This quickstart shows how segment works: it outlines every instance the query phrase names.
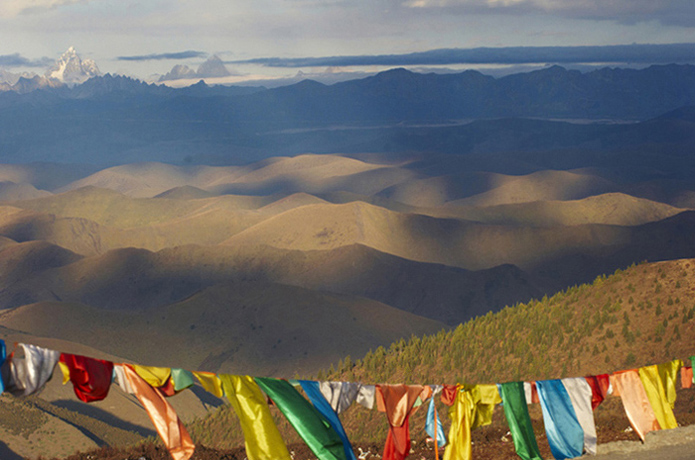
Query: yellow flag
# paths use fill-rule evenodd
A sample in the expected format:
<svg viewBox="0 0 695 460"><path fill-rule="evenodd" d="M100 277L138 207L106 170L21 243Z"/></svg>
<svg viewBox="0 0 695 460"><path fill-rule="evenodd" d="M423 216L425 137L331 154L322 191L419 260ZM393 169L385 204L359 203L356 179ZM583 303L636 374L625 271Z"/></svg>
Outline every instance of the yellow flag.
<svg viewBox="0 0 695 460"><path fill-rule="evenodd" d="M458 384L454 404L448 412L452 422L449 433L449 445L444 453L443 460L470 460L472 456L471 430L491 423L494 406L502 401L496 384L477 385L464 392L464 386Z"/></svg>
<svg viewBox="0 0 695 460"><path fill-rule="evenodd" d="M666 398L671 408L674 407L676 399L676 382L680 369L683 365L683 363L679 358L670 362L657 365L659 376L664 386Z"/></svg>
<svg viewBox="0 0 695 460"><path fill-rule="evenodd" d="M133 365L133 367L137 374L151 386L155 388L164 386L167 382L171 374L171 369L169 368L147 366Z"/></svg>
<svg viewBox="0 0 695 460"><path fill-rule="evenodd" d="M476 404L474 416L471 428L473 429L491 424L494 406L502 402L502 400L496 384L481 384L476 386L471 390L473 399Z"/></svg>
<svg viewBox="0 0 695 460"><path fill-rule="evenodd" d="M246 453L249 460L291 460L288 450L273 420L264 395L252 377L221 374L218 376L226 395L234 409L240 421L245 439Z"/></svg>
<svg viewBox="0 0 695 460"><path fill-rule="evenodd" d="M199 381L205 390L216 396L220 398L223 397L223 392L222 388L221 383L216 374L208 372L200 372L192 371L193 375L196 376Z"/></svg>
<svg viewBox="0 0 695 460"><path fill-rule="evenodd" d="M664 384L660 378L657 365L651 365L639 369L639 376L654 414L662 429L669 429L677 427L677 423L670 404L667 398Z"/></svg>
<svg viewBox="0 0 695 460"><path fill-rule="evenodd" d="M58 363L63 375L62 385L63 383L63 385L67 384L70 380L70 372L69 368L65 362L59 361Z"/></svg>

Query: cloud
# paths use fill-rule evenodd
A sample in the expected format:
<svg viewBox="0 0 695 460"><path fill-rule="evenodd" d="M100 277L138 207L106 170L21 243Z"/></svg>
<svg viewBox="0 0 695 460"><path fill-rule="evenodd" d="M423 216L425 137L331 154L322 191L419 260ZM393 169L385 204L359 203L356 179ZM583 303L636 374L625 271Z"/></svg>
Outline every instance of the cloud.
<svg viewBox="0 0 695 460"><path fill-rule="evenodd" d="M624 24L632 24L640 22L658 21L663 24L681 26L691 28L695 27L695 3L691 0L400 0L400 6L422 10L439 10L446 13L477 14L497 14L501 13L518 14L545 14L575 19L608 20Z"/></svg>
<svg viewBox="0 0 695 460"><path fill-rule="evenodd" d="M302 67L345 66L393 66L479 64L594 63L621 63L644 64L669 63L695 63L695 42L681 44L663 44L659 45L645 44L600 46L581 46L519 47L452 49L440 49L414 53L391 55L366 55L290 58L263 58L229 62L236 64L258 64L271 67L297 68Z"/></svg>
<svg viewBox="0 0 695 460"><path fill-rule="evenodd" d="M116 60L125 61L139 61L162 60L179 60L195 58L206 57L207 53L199 51L188 50L188 51L169 53L143 55L129 56L119 56Z"/></svg>
<svg viewBox="0 0 695 460"><path fill-rule="evenodd" d="M57 8L63 6L90 1L88 0L2 0L0 3L0 17L5 18L11 18L23 13L29 13L41 10Z"/></svg>
<svg viewBox="0 0 695 460"><path fill-rule="evenodd" d="M16 67L44 67L49 65L54 62L49 58L45 57L38 59L29 59L20 55L19 53L15 53L8 55L0 55L0 67L5 67L9 68Z"/></svg>

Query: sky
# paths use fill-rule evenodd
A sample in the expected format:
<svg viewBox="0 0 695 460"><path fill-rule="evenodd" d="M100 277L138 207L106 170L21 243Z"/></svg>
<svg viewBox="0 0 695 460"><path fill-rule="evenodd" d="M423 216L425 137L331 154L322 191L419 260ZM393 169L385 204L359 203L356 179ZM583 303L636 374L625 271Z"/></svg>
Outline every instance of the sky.
<svg viewBox="0 0 695 460"><path fill-rule="evenodd" d="M250 76L289 76L300 71L339 72L385 68L391 64L344 60L290 61L305 58L376 55L385 56L418 53L441 49L576 46L695 43L695 1L691 0L146 0L1 0L0 5L0 68L11 71L30 70L40 73L72 45L81 57L94 59L102 72L118 73L146 79L155 74L165 74L177 63L195 68L210 55L217 54L235 74ZM267 58L280 58L286 64L278 66Z"/></svg>

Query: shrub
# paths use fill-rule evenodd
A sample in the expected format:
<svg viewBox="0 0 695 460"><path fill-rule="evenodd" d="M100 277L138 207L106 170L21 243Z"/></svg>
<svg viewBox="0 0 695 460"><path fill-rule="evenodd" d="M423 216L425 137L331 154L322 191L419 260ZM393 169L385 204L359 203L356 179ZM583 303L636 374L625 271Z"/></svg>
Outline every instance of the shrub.
<svg viewBox="0 0 695 460"><path fill-rule="evenodd" d="M635 364L636 362L636 357L631 351L626 357L624 362L624 366L629 367Z"/></svg>

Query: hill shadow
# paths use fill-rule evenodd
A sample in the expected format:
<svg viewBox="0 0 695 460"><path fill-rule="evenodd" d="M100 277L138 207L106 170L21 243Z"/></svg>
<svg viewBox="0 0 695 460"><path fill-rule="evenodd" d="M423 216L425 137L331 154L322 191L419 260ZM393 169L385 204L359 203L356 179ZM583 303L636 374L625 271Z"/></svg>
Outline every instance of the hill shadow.
<svg viewBox="0 0 695 460"><path fill-rule="evenodd" d="M4 442L0 441L0 457L4 460L22 460L25 458L15 453L17 452L12 451Z"/></svg>
<svg viewBox="0 0 695 460"><path fill-rule="evenodd" d="M194 385L188 388L188 389L194 393L204 406L214 408L220 407L221 405L225 404L225 400L217 397L213 395L195 383Z"/></svg>
<svg viewBox="0 0 695 460"><path fill-rule="evenodd" d="M79 401L67 400L58 400L51 403L55 406L72 411L103 422L111 426L135 433L144 437L157 436L156 430L148 429L143 427L126 421L106 411L94 406L85 404ZM104 443L101 439L98 441ZM5 458L0 455L0 458Z"/></svg>

